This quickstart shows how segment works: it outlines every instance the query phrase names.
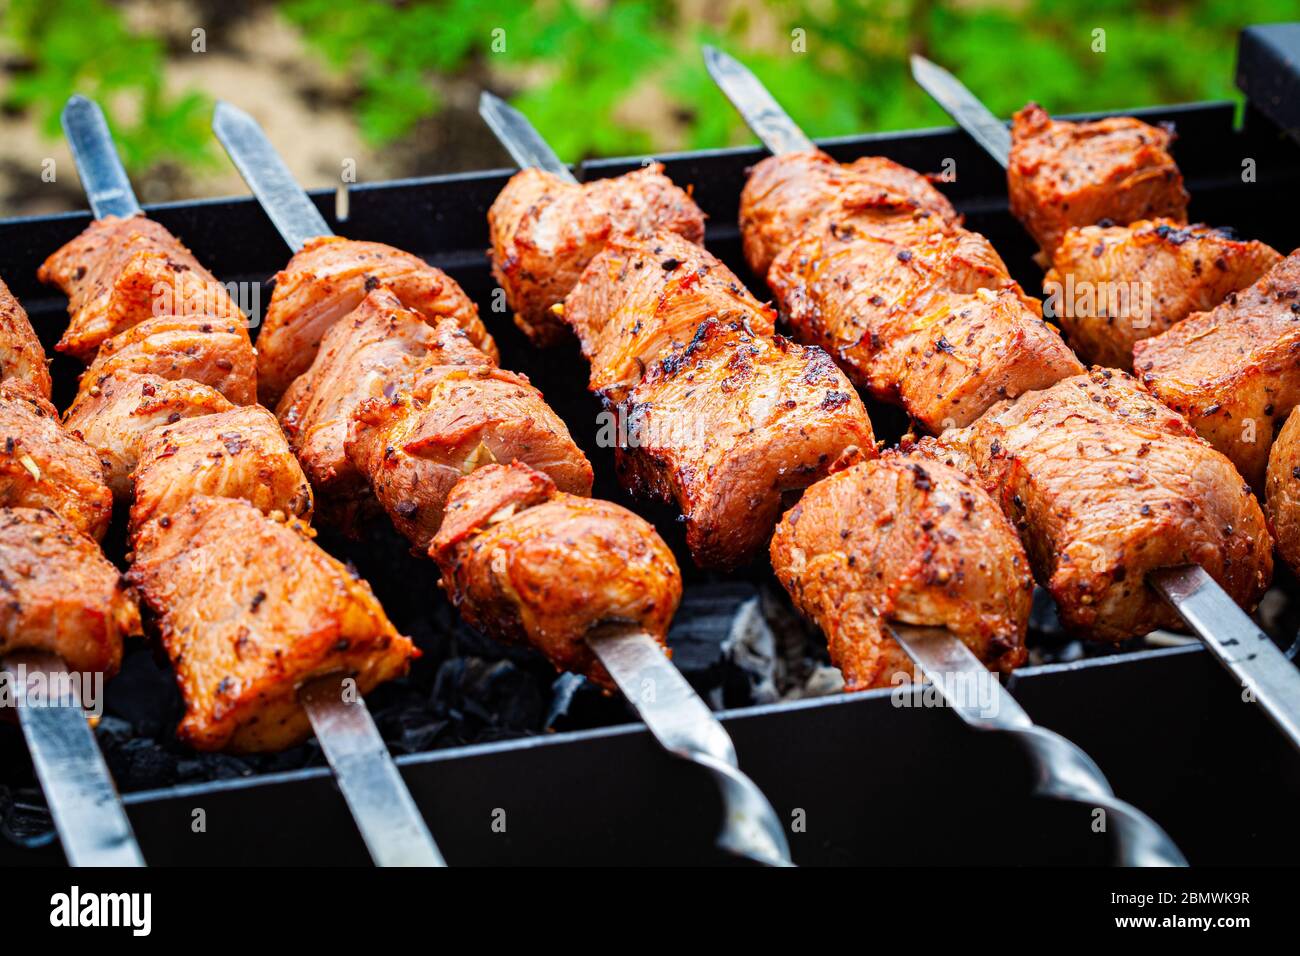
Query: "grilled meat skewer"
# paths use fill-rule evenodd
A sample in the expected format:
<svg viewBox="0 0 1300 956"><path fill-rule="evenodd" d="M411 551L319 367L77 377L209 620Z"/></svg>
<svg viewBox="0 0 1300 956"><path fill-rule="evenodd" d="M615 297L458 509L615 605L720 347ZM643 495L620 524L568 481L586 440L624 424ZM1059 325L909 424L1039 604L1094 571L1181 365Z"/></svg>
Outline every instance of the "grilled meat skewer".
<svg viewBox="0 0 1300 956"><path fill-rule="evenodd" d="M817 150L774 155L756 165L741 194L740 224L746 257L752 269L769 283L784 316L801 341L826 348L855 382L880 400L901 405L929 433L970 423L994 402L1045 386L1084 369L1053 328L1041 320L1041 303L1025 295L987 239L962 228L950 204L923 176L878 156L842 165Z"/></svg>
<svg viewBox="0 0 1300 956"><path fill-rule="evenodd" d="M107 472L107 483L117 503L128 504L133 494L131 477L138 463L144 438L155 429L188 418L229 411L236 407L215 389L186 379L168 380L156 375L119 370L82 388L65 414L64 424L69 433L84 441L97 453Z"/></svg>
<svg viewBox="0 0 1300 956"><path fill-rule="evenodd" d="M276 410L332 521L347 532L376 502L422 553L440 524L447 493L459 478L481 464L522 460L549 473L565 492L589 495L593 478L590 465L562 422L525 378L501 369L452 320L432 324L408 308L385 286L377 286L350 315L333 324L310 368L294 381Z"/></svg>
<svg viewBox="0 0 1300 956"><path fill-rule="evenodd" d="M1266 503L1265 508L1276 542L1278 554L1296 573L1300 574L1300 409L1291 412L1272 447L1267 471L1265 487Z"/></svg>
<svg viewBox="0 0 1300 956"><path fill-rule="evenodd" d="M357 241L323 234L307 242L275 278L275 287L258 340L258 378L261 401L274 408L295 378L309 369L327 332L338 321L353 312L369 292L381 284L391 290L407 309L417 312L433 325L448 318L462 328L472 343L496 362L498 356L496 345L479 318L476 306L450 277L410 253L379 243Z"/></svg>
<svg viewBox="0 0 1300 956"><path fill-rule="evenodd" d="M1171 130L1151 126L1131 117L1110 117L1096 121L1076 122L1054 120L1037 104L1032 102L1013 116L1009 160L1007 167L1011 209L1050 259L1071 227L1090 226L1105 221L1121 225L1164 217L1183 225L1189 198L1180 172L1168 149L1174 138Z"/></svg>
<svg viewBox="0 0 1300 956"><path fill-rule="evenodd" d="M61 516L79 532L96 541L102 539L110 521L113 495L105 483L105 468L93 449L60 425L57 410L20 378L0 380L0 504L13 507L47 508Z"/></svg>
<svg viewBox="0 0 1300 956"><path fill-rule="evenodd" d="M515 312L515 322L536 346L548 347L568 338L568 327L553 314L553 306L564 301L590 262L610 239L670 231L697 245L703 243L705 218L690 196L665 177L660 163L614 178L580 184L567 182L550 173L530 166L511 178L489 210L493 274Z"/></svg>
<svg viewBox="0 0 1300 956"><path fill-rule="evenodd" d="M83 710L96 702L85 697L77 676L112 678L120 668L124 638L142 632L136 597L89 535L102 534L111 510L111 493L105 498L104 467L85 443L58 428L57 414L49 402L50 380L42 349L25 313L0 281L0 425L5 431L5 474L0 483L0 583L6 597L0 606L0 661L28 748L69 864L139 866L144 862Z"/></svg>
<svg viewBox="0 0 1300 956"><path fill-rule="evenodd" d="M1022 663L1033 587L1029 563L1016 533L990 496L964 473L939 462L890 453L878 460L860 463L816 483L781 519L769 548L775 572L801 611L819 625L828 638L832 662L841 670L848 691L895 685L901 672L910 679L913 669L905 652L885 631L886 620L949 628L990 668L1007 672Z"/></svg>
<svg viewBox="0 0 1300 956"><path fill-rule="evenodd" d="M1124 372L1096 369L995 407L966 429L955 429L920 444L939 459L964 468L984 484L1022 535L1037 577L1054 597L1062 622L1073 632L1101 641L1118 641L1178 625L1178 616L1147 585L1147 576L1156 569L1198 564L1242 607L1252 609L1272 579L1272 544L1259 506L1230 461L1199 438L1183 418L1154 399Z"/></svg>
<svg viewBox="0 0 1300 956"><path fill-rule="evenodd" d="M247 326L247 321L226 290L164 226L141 215L123 218L112 216L95 219L83 233L50 256L37 273L41 281L58 286L68 297L71 320L56 349L89 363L104 341L156 315L205 315ZM169 301L160 309L159 289L167 289Z"/></svg>
<svg viewBox="0 0 1300 956"><path fill-rule="evenodd" d="M1225 231L1200 224L1182 225L1171 219L1142 220L1125 226L1091 226L1070 228L1055 251L1044 283L1057 299L1043 310L1064 329L1069 344L1086 362L1127 371L1132 370L1135 343L1163 333L1193 313L1213 309L1232 294L1252 284L1283 258L1265 243L1235 239Z"/></svg>
<svg viewBox="0 0 1300 956"><path fill-rule="evenodd" d="M1282 260L1247 289L1233 295L1213 310L1194 314L1162 334L1137 343L1134 350L1135 373L1152 393L1187 418L1198 433L1232 460L1252 487L1261 488L1275 429L1300 401L1300 370L1295 357L1300 345L1300 255L1299 251Z"/></svg>
<svg viewBox="0 0 1300 956"><path fill-rule="evenodd" d="M39 397L50 400L52 385L44 350L25 311L4 282L0 278L0 380L18 380L27 382Z"/></svg>
<svg viewBox="0 0 1300 956"><path fill-rule="evenodd" d="M592 261L565 303L563 314L591 362L591 387L615 405L616 418L629 432L616 451L620 478L632 489L676 504L684 515L688 545L696 562L705 567L732 568L748 562L764 547L786 500L837 468L876 453L868 414L851 384L821 349L797 345L772 334L773 317L716 257L672 233L650 236L612 240Z"/></svg>
<svg viewBox="0 0 1300 956"><path fill-rule="evenodd" d="M637 626L663 646L681 595L681 578L671 552L648 523L614 503L561 492L547 475L518 462L479 468L454 486L446 502L446 516L428 550L442 571L442 585L467 622L503 640L531 645L542 651L558 670L582 673L609 689L614 684L587 641L594 624L618 622Z"/></svg>
<svg viewBox="0 0 1300 956"><path fill-rule="evenodd" d="M1212 308L1255 280L1275 262L1278 254L1262 243L1240 241L1202 224L1186 225L1187 196L1180 173L1168 150L1173 133L1124 116L1089 122L1056 121L1033 103L1015 115L1011 134L952 74L916 55L912 58L913 77L1007 170L1012 211L1041 245L1038 260L1047 268L1052 317L1065 328L1070 344L1086 362L1132 371L1133 344L1160 333L1197 310Z"/></svg>

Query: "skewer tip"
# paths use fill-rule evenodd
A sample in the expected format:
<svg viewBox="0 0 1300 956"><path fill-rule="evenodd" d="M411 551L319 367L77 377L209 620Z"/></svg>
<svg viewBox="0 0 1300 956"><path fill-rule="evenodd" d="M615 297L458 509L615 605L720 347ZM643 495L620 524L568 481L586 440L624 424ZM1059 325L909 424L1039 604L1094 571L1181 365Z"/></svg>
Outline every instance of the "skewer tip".
<svg viewBox="0 0 1300 956"><path fill-rule="evenodd" d="M212 124L214 129L223 123L244 121L248 121L252 118L243 110L224 100L218 100L214 106Z"/></svg>
<svg viewBox="0 0 1300 956"><path fill-rule="evenodd" d="M479 102L479 111L480 115L484 115L488 112L498 110L507 105L505 100L491 92L487 90L483 90L480 95Z"/></svg>

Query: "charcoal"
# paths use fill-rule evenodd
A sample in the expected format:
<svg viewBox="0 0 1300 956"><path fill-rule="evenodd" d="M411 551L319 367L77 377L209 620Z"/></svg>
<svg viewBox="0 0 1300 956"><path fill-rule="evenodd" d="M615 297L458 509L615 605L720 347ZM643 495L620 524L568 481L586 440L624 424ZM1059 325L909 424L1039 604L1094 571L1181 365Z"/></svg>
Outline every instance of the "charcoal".
<svg viewBox="0 0 1300 956"><path fill-rule="evenodd" d="M544 725L545 729L556 732L588 729L637 720L635 713L619 693L609 693L581 675L565 673L558 676L551 686L551 701Z"/></svg>
<svg viewBox="0 0 1300 956"><path fill-rule="evenodd" d="M715 708L744 706L777 700L776 675L776 641L761 611L758 589L752 584L737 582L713 582L699 585L685 595L668 636L674 663L701 696Z"/></svg>
<svg viewBox="0 0 1300 956"><path fill-rule="evenodd" d="M55 837L52 819L40 788L10 788L0 784L0 835L11 842L27 848L35 848L49 844Z"/></svg>
<svg viewBox="0 0 1300 956"><path fill-rule="evenodd" d="M437 738L446 731L450 721L436 718L425 706L414 706L401 709L386 711L378 722L380 729L392 752L399 754L409 754L434 749Z"/></svg>
<svg viewBox="0 0 1300 956"><path fill-rule="evenodd" d="M178 756L166 750L152 739L141 737L123 741L120 745L105 749L105 758L115 780L130 782L121 784L122 789L139 790L171 786L178 778Z"/></svg>
<svg viewBox="0 0 1300 956"><path fill-rule="evenodd" d="M448 659L438 671L432 694L435 712L458 722L477 723L486 727L514 729L519 731L540 729L543 715L543 701L537 678L508 661L490 661L475 657L459 657Z"/></svg>

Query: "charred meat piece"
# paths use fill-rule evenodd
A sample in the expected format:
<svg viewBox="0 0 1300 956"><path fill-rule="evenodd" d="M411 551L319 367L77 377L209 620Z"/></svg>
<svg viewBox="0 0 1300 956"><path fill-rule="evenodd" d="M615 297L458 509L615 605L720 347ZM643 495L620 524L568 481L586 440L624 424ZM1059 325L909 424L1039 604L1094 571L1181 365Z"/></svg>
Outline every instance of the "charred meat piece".
<svg viewBox="0 0 1300 956"><path fill-rule="evenodd" d="M428 551L442 572L442 585L468 622L500 640L534 646L560 670L575 671L610 689L614 685L584 640L593 627L611 622L637 626L662 644L681 596L681 576L671 552L650 524L614 503L561 493L546 475L519 463L483 467L457 483L448 498L446 519Z"/></svg>
<svg viewBox="0 0 1300 956"><path fill-rule="evenodd" d="M143 438L139 462L134 475L135 498L130 513L130 526L134 533L151 519L178 511L193 495L244 499L268 515L275 512L309 522L312 511L312 490L275 417L258 404L195 418L189 418L152 431Z"/></svg>
<svg viewBox="0 0 1300 956"><path fill-rule="evenodd" d="M951 204L924 176L883 157L863 157L844 165L819 150L768 157L755 166L741 194L739 221L746 260L757 278L766 279L772 262L782 250L805 235L819 231L819 221L835 205L844 203L846 207L891 205L901 211L921 216L933 216L941 223L955 223L959 220Z"/></svg>
<svg viewBox="0 0 1300 956"><path fill-rule="evenodd" d="M955 448L954 464L968 463L1020 533L1039 581L1053 594L1064 625L1082 636L1101 641L1118 641L1179 624L1177 614L1145 583L1148 572L1165 567L1199 563L1243 608L1252 609L1272 578L1272 546L1260 507L1230 461L1201 440L1182 417L1158 402L1124 372L1097 369L993 408L967 429L947 431L937 442Z"/></svg>
<svg viewBox="0 0 1300 956"><path fill-rule="evenodd" d="M1278 553L1293 570L1300 574L1300 410L1293 410L1274 443L1270 455L1265 486L1266 498L1266 510L1277 546Z"/></svg>
<svg viewBox="0 0 1300 956"><path fill-rule="evenodd" d="M200 314L246 326L246 318L225 289L169 231L155 221L140 215L125 219L110 217L93 222L84 232L50 256L37 272L41 281L58 286L68 296L71 321L56 348L89 363L103 341L151 317L162 315Z"/></svg>
<svg viewBox="0 0 1300 956"><path fill-rule="evenodd" d="M83 391L90 385L99 384L117 371L156 375L169 380L187 379L215 388L236 405L253 404L257 399L256 356L246 328L237 322L206 315L162 316L148 319L105 341L82 378L80 387Z"/></svg>
<svg viewBox="0 0 1300 956"><path fill-rule="evenodd" d="M156 375L141 375L119 370L93 384L85 383L65 417L64 425L69 432L87 443L96 453L106 469L107 482L116 500L123 503L129 502L133 491L131 478L140 457L143 438L153 430L185 419L233 410L235 406L215 389L186 379L168 380Z"/></svg>
<svg viewBox="0 0 1300 956"><path fill-rule="evenodd" d="M883 629L887 619L917 625L946 627L992 669L1009 670L1022 663L1033 585L1027 557L1015 532L990 496L964 473L937 462L890 455L879 460L859 463L812 486L778 524L770 549L774 570L800 610L819 625L827 637L833 663L842 671L848 691L889 686L915 670L905 652Z"/></svg>
<svg viewBox="0 0 1300 956"><path fill-rule="evenodd" d="M523 376L493 367L431 365L421 370L410 387L391 398L369 399L356 413L346 445L348 458L367 479L377 500L417 551L424 552L443 521L447 497L457 480L488 464L522 462L546 474L562 492L584 496L590 493L594 474L588 460L572 439L563 421L550 409L539 392Z"/></svg>
<svg viewBox="0 0 1300 956"><path fill-rule="evenodd" d="M1184 224L1188 199L1181 174L1168 150L1174 134L1130 117L1112 117L1090 122L1054 121L1038 104L1030 103L1013 117L1008 183L1011 210L1036 240L1048 262L1069 228L1109 222L1121 225L1165 217Z"/></svg>
<svg viewBox="0 0 1300 956"><path fill-rule="evenodd" d="M1055 252L1044 283L1050 295L1045 311L1065 329L1070 345L1086 362L1131 371L1134 343L1159 334L1193 313L1214 308L1230 294L1250 285L1280 261L1281 255L1262 242L1237 240L1225 231L1198 224L1183 226L1167 218L1118 226L1089 226L1069 229Z"/></svg>
<svg viewBox="0 0 1300 956"><path fill-rule="evenodd" d="M552 306L564 301L589 263L609 240L658 232L674 233L693 244L704 241L704 215L688 195L663 175L663 165L655 164L613 179L601 179L577 186L534 168L522 170L509 181L489 210L493 273L515 312L515 322L537 346L550 346L567 337L564 324L552 313Z"/></svg>
<svg viewBox="0 0 1300 956"><path fill-rule="evenodd" d="M406 307L424 316L431 324L449 318L463 328L473 344L497 361L496 346L480 319L475 305L449 276L414 255L380 243L355 241L337 237L322 237L308 242L276 277L276 286L257 340L259 396L263 403L273 408L293 381L309 368L326 333L338 321L354 311L369 292L381 286L390 289Z"/></svg>
<svg viewBox="0 0 1300 956"><path fill-rule="evenodd" d="M830 204L816 228L786 245L770 268L767 279L799 341L824 347L856 382L881 400L900 405L930 433L970 423L994 403L1083 372L1083 367L1053 328L1041 319L1041 306L1012 279L997 252L982 235L896 205Z"/></svg>
<svg viewBox="0 0 1300 956"><path fill-rule="evenodd" d="M1139 342L1134 347L1134 372L1157 397L1187 418L1200 435L1231 459L1248 482L1255 488L1261 487L1275 430L1300 400L1300 254L1289 255L1247 289L1233 294L1211 311L1193 314L1162 334Z"/></svg>
<svg viewBox="0 0 1300 956"><path fill-rule="evenodd" d="M106 484L105 467L91 447L61 427L56 409L26 383L15 379L0 380L0 507L46 508L60 515L77 531L97 541L103 537L110 521L113 496Z"/></svg>
<svg viewBox="0 0 1300 956"><path fill-rule="evenodd" d="M124 637L140 633L140 616L134 594L96 544L59 516L45 509L1 507L0 518L0 657L18 650L43 650L59 656L75 671L114 676L120 667Z"/></svg>
<svg viewBox="0 0 1300 956"><path fill-rule="evenodd" d="M319 511L329 522L350 529L358 508L369 495L366 479L347 458L346 442L353 415L366 400L396 397L423 364L490 366L491 360L472 344L462 329L452 319L430 325L420 314L405 308L391 289L379 288L368 294L356 311L330 327L310 368L295 380L281 400L276 413L316 493Z"/></svg>
<svg viewBox="0 0 1300 956"><path fill-rule="evenodd" d="M26 382L43 398L49 399L51 395L51 379L44 350L25 311L4 282L0 279L0 380L12 379Z"/></svg>
<svg viewBox="0 0 1300 956"><path fill-rule="evenodd" d="M773 335L775 315L748 292L734 274L709 252L672 233L660 233L646 238L613 238L592 261L564 305L563 318L577 336L590 366L590 389L611 401L620 401L654 362L687 345L705 320L712 318L723 324L743 324L760 337Z"/></svg>
<svg viewBox="0 0 1300 956"><path fill-rule="evenodd" d="M742 323L727 325L707 318L688 344L653 364L645 380L631 390L616 411L616 421L627 433L616 449L616 462L623 485L635 492L676 504L685 518L687 545L701 567L731 569L751 561L764 546L789 499L837 468L875 454L873 431L859 396L825 351L755 334Z"/></svg>
<svg viewBox="0 0 1300 956"><path fill-rule="evenodd" d="M144 526L135 541L135 560L128 575L152 615L187 707L177 737L199 750L275 751L299 744L310 735L310 724L296 697L300 685L313 678L340 671L351 675L361 695L383 682L403 675L419 651L393 628L367 584L312 542L309 529L297 522L277 523L243 500L198 496Z"/></svg>

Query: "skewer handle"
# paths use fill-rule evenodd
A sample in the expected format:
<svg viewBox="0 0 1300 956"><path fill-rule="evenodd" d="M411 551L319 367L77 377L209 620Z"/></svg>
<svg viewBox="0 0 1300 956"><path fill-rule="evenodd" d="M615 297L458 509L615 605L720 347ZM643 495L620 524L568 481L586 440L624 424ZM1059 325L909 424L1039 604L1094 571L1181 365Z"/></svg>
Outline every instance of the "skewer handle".
<svg viewBox="0 0 1300 956"><path fill-rule="evenodd" d="M61 124L70 146L83 188L96 220L110 216L128 218L142 212L118 154L104 115L97 102L75 94L66 103L61 115Z"/></svg>
<svg viewBox="0 0 1300 956"><path fill-rule="evenodd" d="M1296 748L1300 750L1300 671L1202 567L1190 565L1157 570L1148 575L1148 580L1172 606L1223 666L1239 680L1251 697Z"/></svg>
<svg viewBox="0 0 1300 956"><path fill-rule="evenodd" d="M709 45L703 45L702 50L708 72L751 129L774 155L815 150L816 146L782 108L762 83L747 67L731 56Z"/></svg>
<svg viewBox="0 0 1300 956"><path fill-rule="evenodd" d="M1093 760L1080 747L1058 734L1034 724L1028 714L962 642L945 628L889 623L891 633L959 717L973 729L1013 734L1034 762L1037 772L1034 794L1103 810L1115 830L1118 866L1187 866L1186 860L1171 839L1153 820L1131 805L1115 797L1112 788Z"/></svg>
<svg viewBox="0 0 1300 956"><path fill-rule="evenodd" d="M319 677L300 688L299 698L307 712L318 739L376 866L442 866L446 865L361 696L349 701L342 673Z"/></svg>
<svg viewBox="0 0 1300 956"><path fill-rule="evenodd" d="M577 179L569 167L561 161L549 145L524 114L490 92L484 91L480 95L479 114L520 168L536 167L568 182L576 183Z"/></svg>
<svg viewBox="0 0 1300 956"><path fill-rule="evenodd" d="M924 57L914 54L911 58L911 69L914 79L949 115L964 130L1004 168L1008 167L1011 144L1010 133L1005 123L997 117L953 74Z"/></svg>
<svg viewBox="0 0 1300 956"><path fill-rule="evenodd" d="M278 154L255 119L244 111L224 101L217 103L213 116L212 128L238 170L289 247L296 253L311 239L333 235L329 225Z"/></svg>
<svg viewBox="0 0 1300 956"><path fill-rule="evenodd" d="M21 652L6 658L2 665L17 706L19 722L69 864L73 866L143 867L145 862L82 705L75 677L60 658L47 653Z"/></svg>
<svg viewBox="0 0 1300 956"><path fill-rule="evenodd" d="M698 764L713 773L724 800L725 820L717 842L722 849L768 866L792 866L786 835L772 806L754 782L740 771L733 743L725 729L649 634L620 626L609 626L595 630L587 642L665 751Z"/></svg>

